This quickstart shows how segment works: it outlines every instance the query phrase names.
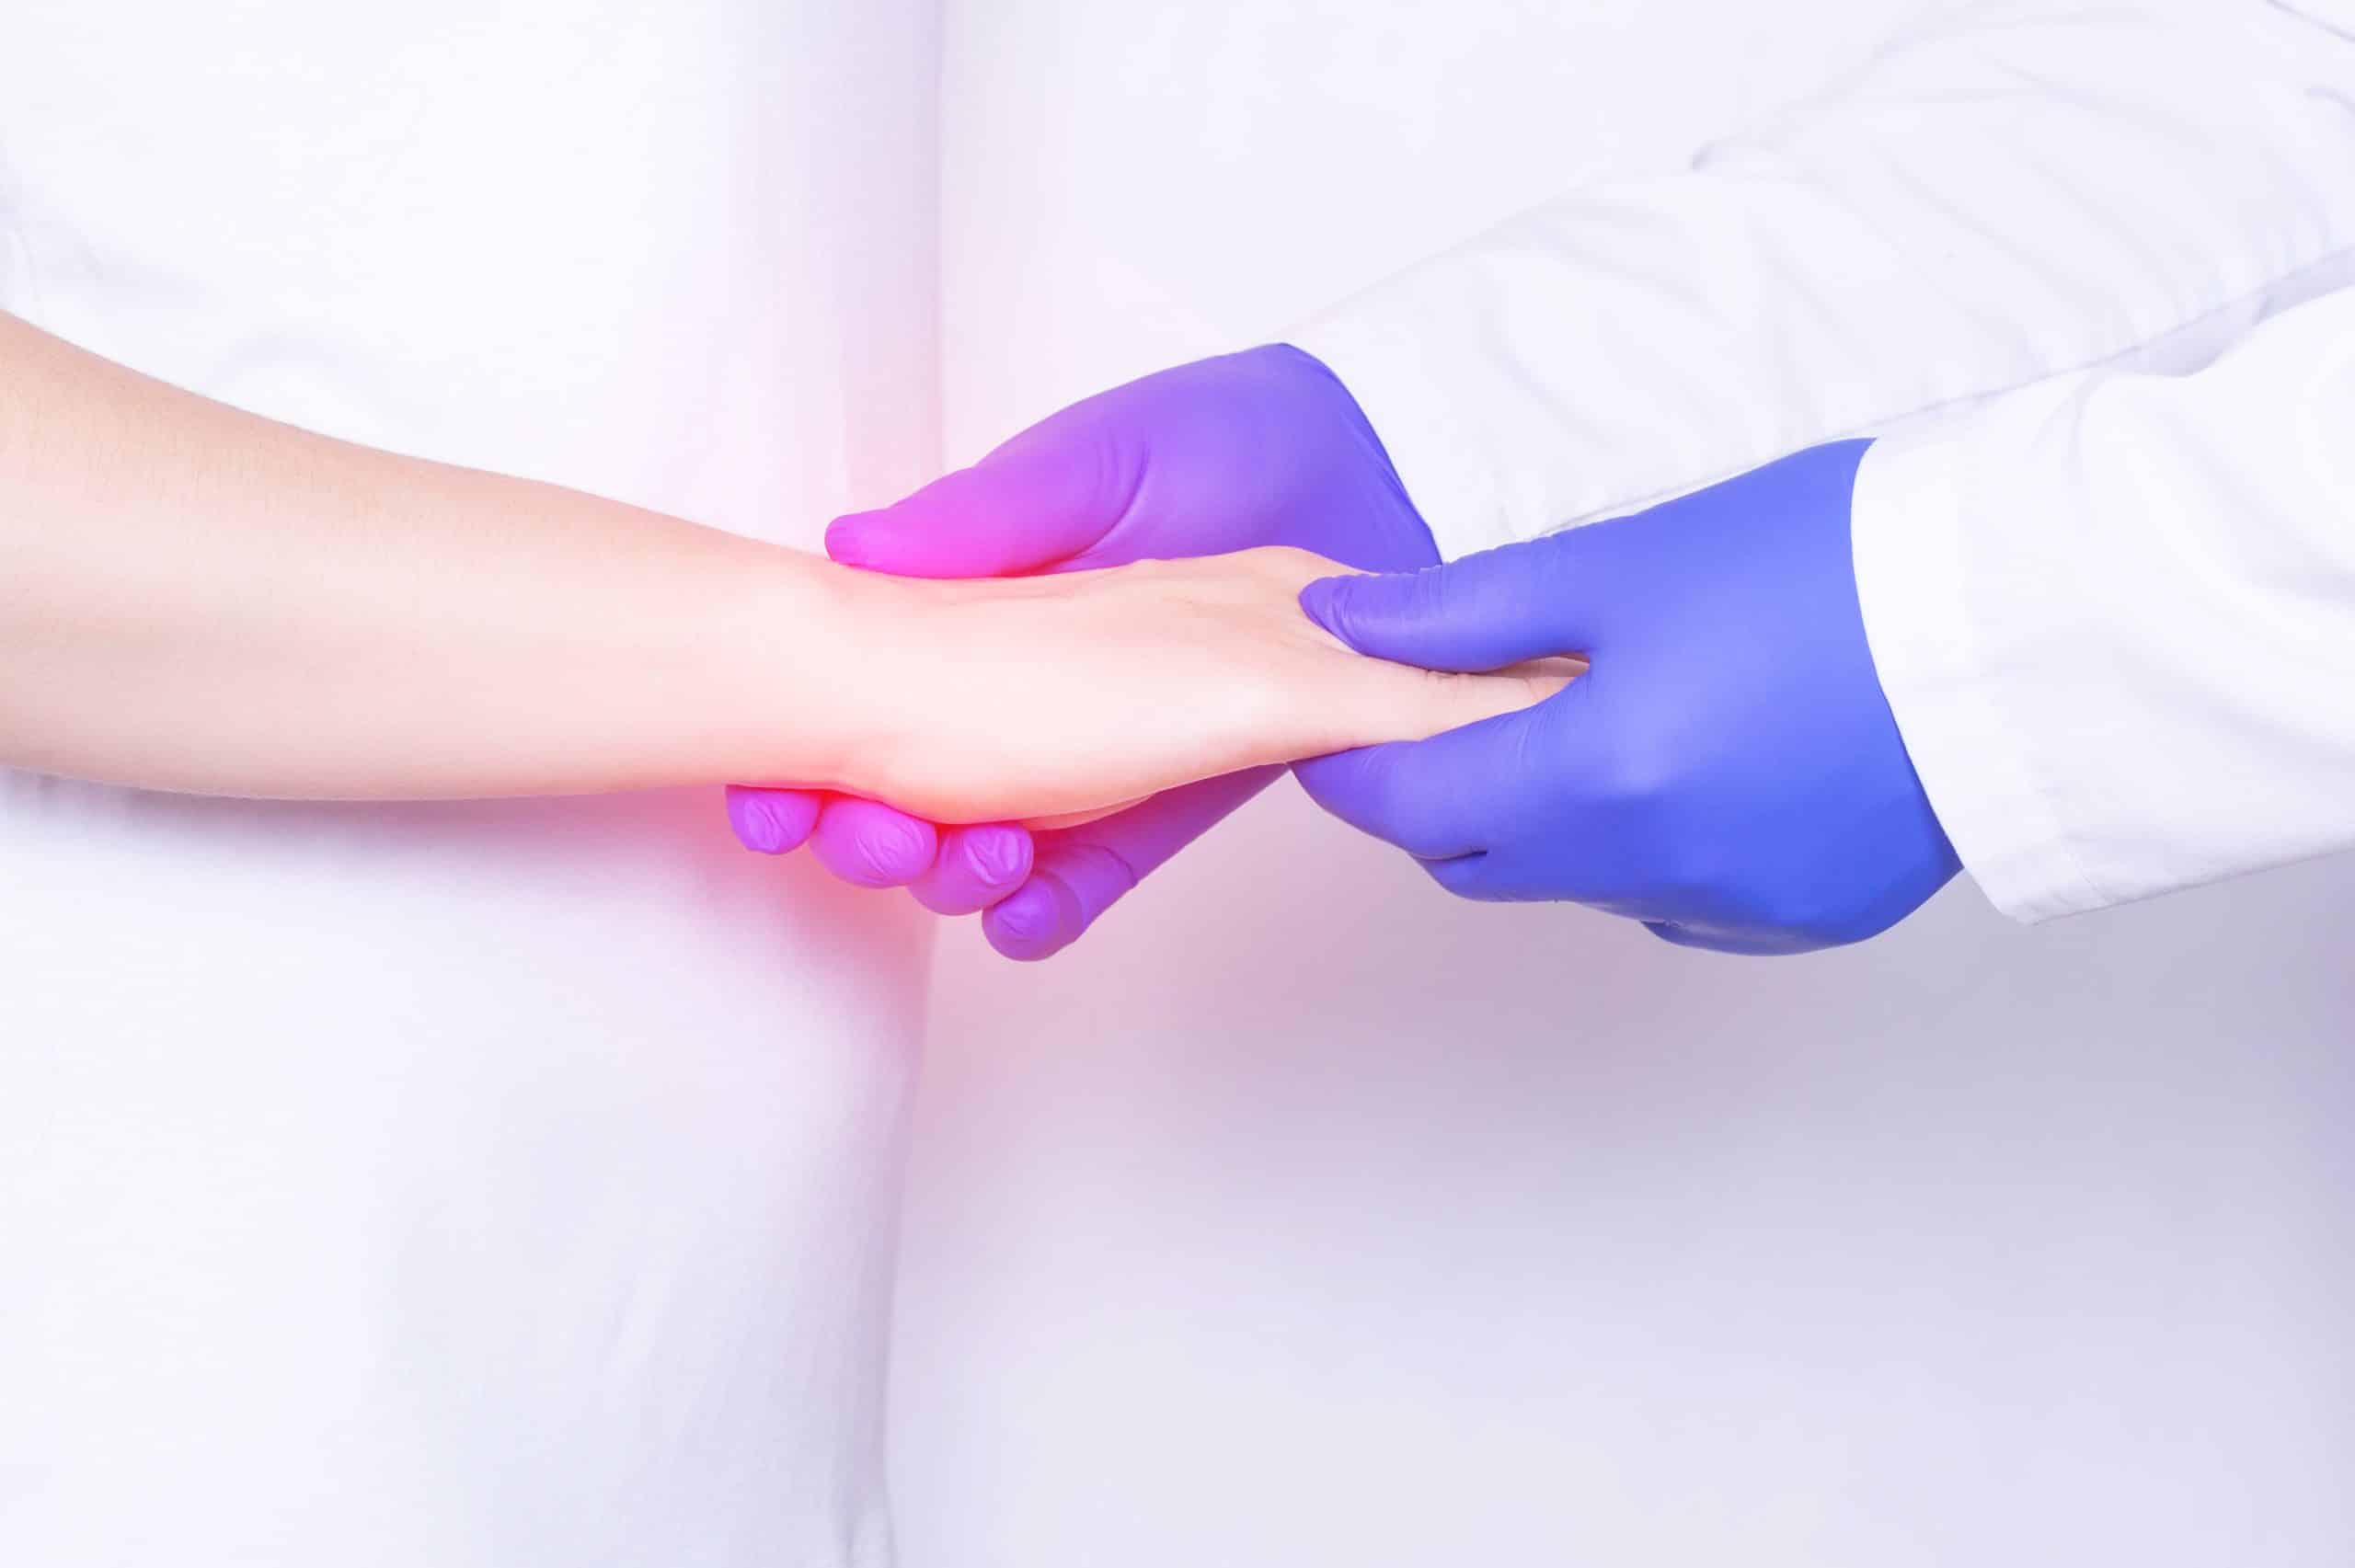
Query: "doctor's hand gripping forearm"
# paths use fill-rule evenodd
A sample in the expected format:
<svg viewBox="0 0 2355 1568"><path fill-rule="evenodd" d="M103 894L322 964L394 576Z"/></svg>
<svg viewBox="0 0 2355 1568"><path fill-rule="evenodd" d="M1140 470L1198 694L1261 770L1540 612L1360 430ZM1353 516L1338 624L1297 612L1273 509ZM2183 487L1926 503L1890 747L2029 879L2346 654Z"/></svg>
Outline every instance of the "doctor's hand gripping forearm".
<svg viewBox="0 0 2355 1568"><path fill-rule="evenodd" d="M569 490L376 452L303 432L168 387L0 315L0 764L156 788L264 797L408 798L572 793L753 777L886 795L946 821L1086 812L1219 772L1449 727L1550 691L1549 677L1453 682L1349 653L1297 612L1296 591L1330 565L1293 551L1007 583L925 583L880 577Z"/></svg>

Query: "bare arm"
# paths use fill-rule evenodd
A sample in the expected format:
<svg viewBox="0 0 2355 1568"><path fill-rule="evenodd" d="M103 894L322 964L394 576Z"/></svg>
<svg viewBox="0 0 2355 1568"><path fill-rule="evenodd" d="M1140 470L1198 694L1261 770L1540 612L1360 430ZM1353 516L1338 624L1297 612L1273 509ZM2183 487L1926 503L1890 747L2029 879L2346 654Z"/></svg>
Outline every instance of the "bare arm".
<svg viewBox="0 0 2355 1568"><path fill-rule="evenodd" d="M756 760L817 778L835 772L844 728L813 660L777 659L771 650L827 636L829 568L807 557L562 488L391 455L294 429L158 383L0 315L0 761L190 792L385 797L577 792L678 782ZM771 721L782 711L803 716L784 734Z"/></svg>
<svg viewBox="0 0 2355 1568"><path fill-rule="evenodd" d="M1295 612L1291 597L1321 566L1297 552L1015 583L938 585L863 576L803 555L563 488L388 454L293 429L152 381L0 315L0 763L167 789L270 796L386 798L584 792L734 778L819 784L890 797L949 820L1083 810L1234 767L1426 733L1525 703L1542 686L1432 677L1348 656Z"/></svg>

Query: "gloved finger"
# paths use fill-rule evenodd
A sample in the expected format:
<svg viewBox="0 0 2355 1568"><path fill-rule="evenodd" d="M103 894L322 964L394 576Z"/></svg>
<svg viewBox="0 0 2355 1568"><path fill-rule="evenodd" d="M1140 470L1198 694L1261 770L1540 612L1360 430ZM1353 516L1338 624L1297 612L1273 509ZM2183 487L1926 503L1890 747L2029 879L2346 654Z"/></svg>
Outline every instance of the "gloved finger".
<svg viewBox="0 0 2355 1568"><path fill-rule="evenodd" d="M1435 670L1484 672L1549 656L1591 652L1603 634L1614 590L1607 523L1494 549L1411 573L1353 575L1316 579L1301 590L1303 611L1337 637L1361 653Z"/></svg>
<svg viewBox="0 0 2355 1568"><path fill-rule="evenodd" d="M1340 819L1426 862L1446 861L1477 853L1540 810L1550 810L1551 781L1532 771L1557 747L1537 742L1540 727L1554 721L1550 709L1578 697L1582 680L1535 706L1489 718L1419 741L1374 746L1296 763L1293 771L1315 803Z"/></svg>
<svg viewBox="0 0 2355 1568"><path fill-rule="evenodd" d="M840 879L864 887L878 888L909 886L933 868L938 847L938 834L933 824L874 801L845 795L826 796L810 843L819 862Z"/></svg>
<svg viewBox="0 0 2355 1568"><path fill-rule="evenodd" d="M948 578L1021 575L1055 566L1096 544L1119 522L1137 493L1142 469L1122 460L1122 443L1098 433L1085 403L1044 420L972 466L942 475L890 507L838 517L826 531L826 552L839 563L905 576Z"/></svg>
<svg viewBox="0 0 2355 1568"><path fill-rule="evenodd" d="M1023 887L982 914L985 936L1002 956L1024 962L1046 958L1066 947L1141 880L1265 787L1283 772L1281 768L1259 768L1186 785L1095 823L1037 835L1036 867Z"/></svg>
<svg viewBox="0 0 2355 1568"><path fill-rule="evenodd" d="M729 785L726 794L726 809L729 822L741 846L764 854L782 854L800 847L810 837L820 818L822 796L812 791Z"/></svg>
<svg viewBox="0 0 2355 1568"><path fill-rule="evenodd" d="M1444 889L1458 897L1479 901L1494 901L1499 897L1492 889L1489 878L1485 875L1489 852L1474 851L1469 853L1441 859L1426 859L1418 861L1427 874Z"/></svg>
<svg viewBox="0 0 2355 1568"><path fill-rule="evenodd" d="M1017 823L990 823L942 829L933 865L909 886L916 902L935 913L952 916L975 913L995 904L1024 884L1033 871L1034 841L1031 832Z"/></svg>
<svg viewBox="0 0 2355 1568"><path fill-rule="evenodd" d="M1625 884L1627 871L1626 849L1619 833L1582 825L1545 831L1542 850L1525 842L1509 842L1469 853L1420 863L1424 870L1449 893L1474 902L1575 902L1601 912L1643 921L1648 914L1622 907L1614 892Z"/></svg>
<svg viewBox="0 0 2355 1568"><path fill-rule="evenodd" d="M1481 851L1440 860L1427 860L1420 863L1427 873L1448 892L1471 901L1507 902L1568 901L1564 894L1552 889L1541 891L1531 888L1524 876L1517 876L1513 854L1495 851Z"/></svg>

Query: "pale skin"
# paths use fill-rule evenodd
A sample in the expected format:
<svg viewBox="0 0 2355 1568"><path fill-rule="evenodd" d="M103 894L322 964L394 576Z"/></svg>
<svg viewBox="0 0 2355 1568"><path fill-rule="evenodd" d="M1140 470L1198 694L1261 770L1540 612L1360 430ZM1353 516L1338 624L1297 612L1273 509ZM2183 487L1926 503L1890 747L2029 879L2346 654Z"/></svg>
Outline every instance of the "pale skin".
<svg viewBox="0 0 2355 1568"><path fill-rule="evenodd" d="M1417 738L1522 706L1559 688L1565 673L1543 667L1495 676L1439 675L1355 656L1298 611L1297 590L1334 564L1289 549L1008 581L927 582L862 574L816 557L565 488L374 451L278 424L136 374L0 313L0 764L162 790L279 798L404 799L583 793L718 781L806 784L877 797L943 823L1086 815L1197 778L1383 741Z"/></svg>

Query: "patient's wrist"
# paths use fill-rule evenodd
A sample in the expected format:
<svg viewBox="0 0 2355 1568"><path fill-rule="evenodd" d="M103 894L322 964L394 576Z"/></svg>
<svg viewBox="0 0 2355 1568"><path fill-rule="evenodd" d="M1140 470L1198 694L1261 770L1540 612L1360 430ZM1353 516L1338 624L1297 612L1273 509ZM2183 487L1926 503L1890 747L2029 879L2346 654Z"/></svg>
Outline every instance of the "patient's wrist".
<svg viewBox="0 0 2355 1568"><path fill-rule="evenodd" d="M875 759L898 741L908 722L909 641L913 623L907 594L892 591L890 581L799 551L769 550L718 593L699 632L720 706L714 717L732 761L729 776L740 782L831 788L859 794L877 773Z"/></svg>

